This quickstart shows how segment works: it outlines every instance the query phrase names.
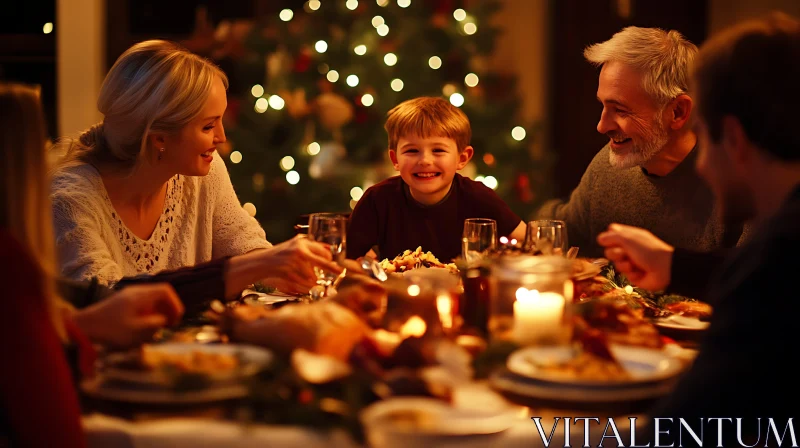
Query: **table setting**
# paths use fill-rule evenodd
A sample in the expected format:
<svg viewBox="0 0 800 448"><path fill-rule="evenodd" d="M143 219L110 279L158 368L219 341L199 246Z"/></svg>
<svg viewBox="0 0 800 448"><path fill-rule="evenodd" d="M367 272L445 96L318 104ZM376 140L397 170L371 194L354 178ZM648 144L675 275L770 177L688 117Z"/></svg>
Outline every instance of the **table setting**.
<svg viewBox="0 0 800 448"><path fill-rule="evenodd" d="M569 247L565 226L557 222L530 222L524 242L499 237L491 220L467 220L464 227L462 256L447 263L421 248L409 249L390 260L359 259L346 276L317 271L317 285L306 295L285 294L267 285L253 284L236 301L211 301L206 312L134 351L102 354L95 377L84 380L80 387L86 403L85 424L92 446L226 446L248 446L280 439L282 446L528 446L541 440L531 417L541 417L543 424L558 424L557 416L641 416L658 399L667 395L697 354L691 347L710 308L697 300L639 291L614 272L607 260L579 258L579 248ZM346 228L335 215L310 216L309 238L327 242L342 260L346 250ZM579 438L586 431L577 426L568 432ZM688 327L688 331L670 331L669 325Z"/></svg>

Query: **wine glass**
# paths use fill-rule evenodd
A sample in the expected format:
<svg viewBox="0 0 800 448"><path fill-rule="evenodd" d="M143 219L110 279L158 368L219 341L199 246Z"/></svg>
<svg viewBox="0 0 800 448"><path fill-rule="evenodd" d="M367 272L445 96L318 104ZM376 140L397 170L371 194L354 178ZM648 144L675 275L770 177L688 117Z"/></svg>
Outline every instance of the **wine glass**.
<svg viewBox="0 0 800 448"><path fill-rule="evenodd" d="M330 213L317 213L310 215L309 220L308 235L309 239L326 244L329 248L332 255L333 261L341 265L345 258L346 254L346 234L347 218L341 215ZM327 290L337 277L336 273L330 272L318 267L314 267L314 271L317 278L317 285L311 288L310 293L312 299L317 300L325 297Z"/></svg>
<svg viewBox="0 0 800 448"><path fill-rule="evenodd" d="M528 223L525 246L526 248L539 250L545 255L566 255L569 247L566 222L558 220L536 220Z"/></svg>
<svg viewBox="0 0 800 448"><path fill-rule="evenodd" d="M470 218L465 220L462 237L462 256L468 265L473 265L480 261L485 255L487 251L493 250L496 246L497 236L497 226L495 220L482 218Z"/></svg>

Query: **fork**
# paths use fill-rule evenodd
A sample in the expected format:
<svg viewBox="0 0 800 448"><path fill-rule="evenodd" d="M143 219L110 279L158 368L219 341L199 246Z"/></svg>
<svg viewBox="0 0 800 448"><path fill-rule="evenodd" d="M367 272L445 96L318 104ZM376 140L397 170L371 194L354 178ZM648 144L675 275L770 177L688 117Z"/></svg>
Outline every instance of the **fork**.
<svg viewBox="0 0 800 448"><path fill-rule="evenodd" d="M576 259L578 254L579 248L573 246L572 248L571 246L566 255L566 257L569 259Z"/></svg>
<svg viewBox="0 0 800 448"><path fill-rule="evenodd" d="M347 268L344 268L340 274L334 280L329 288L336 289L341 282L345 277L347 272Z"/></svg>

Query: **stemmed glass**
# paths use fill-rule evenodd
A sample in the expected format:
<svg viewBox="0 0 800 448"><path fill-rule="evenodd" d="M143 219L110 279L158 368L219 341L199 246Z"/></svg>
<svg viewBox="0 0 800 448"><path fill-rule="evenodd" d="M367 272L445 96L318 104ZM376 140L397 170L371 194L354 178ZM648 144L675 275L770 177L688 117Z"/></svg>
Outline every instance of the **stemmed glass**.
<svg viewBox="0 0 800 448"><path fill-rule="evenodd" d="M545 255L566 255L569 247L566 222L558 220L536 220L528 223L525 246L528 249L536 248Z"/></svg>
<svg viewBox="0 0 800 448"><path fill-rule="evenodd" d="M497 228L496 221L491 219L477 218L470 218L465 220L462 237L462 256L468 265L473 265L478 262L485 256L486 252L495 248L497 239Z"/></svg>
<svg viewBox="0 0 800 448"><path fill-rule="evenodd" d="M326 244L329 248L333 257L333 261L341 265L346 256L346 236L347 218L341 215L330 213L318 213L310 215L308 234L309 239ZM315 286L311 288L310 293L312 300L318 300L325 297L328 289L337 277L337 274L314 266L314 270L317 278Z"/></svg>

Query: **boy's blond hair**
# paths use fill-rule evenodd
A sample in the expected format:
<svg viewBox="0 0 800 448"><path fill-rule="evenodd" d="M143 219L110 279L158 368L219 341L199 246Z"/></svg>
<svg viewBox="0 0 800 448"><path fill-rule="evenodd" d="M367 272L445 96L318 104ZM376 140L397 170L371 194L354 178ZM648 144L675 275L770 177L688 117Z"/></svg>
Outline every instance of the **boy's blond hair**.
<svg viewBox="0 0 800 448"><path fill-rule="evenodd" d="M400 138L406 136L415 136L423 138L434 137L446 137L455 141L458 151L462 152L470 143L471 137L471 129L468 117L459 109L443 98L431 97L421 97L408 100L396 106L388 112L385 127L389 137L389 149L396 149Z"/></svg>

